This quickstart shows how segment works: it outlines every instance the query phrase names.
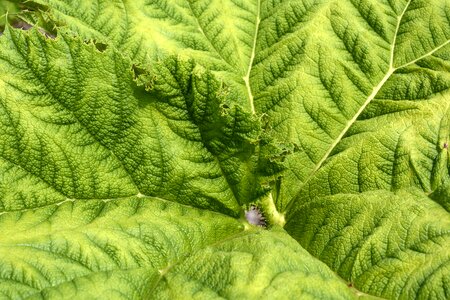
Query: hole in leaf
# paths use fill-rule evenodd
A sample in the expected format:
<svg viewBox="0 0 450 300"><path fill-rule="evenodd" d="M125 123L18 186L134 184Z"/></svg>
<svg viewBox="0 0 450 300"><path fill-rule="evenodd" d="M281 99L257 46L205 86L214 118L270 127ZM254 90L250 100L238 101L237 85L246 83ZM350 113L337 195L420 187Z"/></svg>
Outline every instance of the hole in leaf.
<svg viewBox="0 0 450 300"><path fill-rule="evenodd" d="M132 66L133 75L134 79L137 79L139 76L144 75L145 75L149 72L143 68L138 66L134 64Z"/></svg>
<svg viewBox="0 0 450 300"><path fill-rule="evenodd" d="M104 43L95 41L93 41L94 45L98 51L103 52L107 49L108 45Z"/></svg>

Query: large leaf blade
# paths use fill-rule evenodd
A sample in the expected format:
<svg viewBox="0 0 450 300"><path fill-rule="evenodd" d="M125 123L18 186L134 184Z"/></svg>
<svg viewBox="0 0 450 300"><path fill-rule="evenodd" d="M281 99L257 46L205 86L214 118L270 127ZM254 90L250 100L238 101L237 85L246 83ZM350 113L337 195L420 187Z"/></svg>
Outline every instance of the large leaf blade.
<svg viewBox="0 0 450 300"><path fill-rule="evenodd" d="M102 198L116 201L124 197L159 196L168 200L217 211L237 217L245 204L262 196L281 224L285 218L274 209L287 213L287 230L311 252L366 292L386 297L447 297L448 251L433 239L436 232L443 232L446 239L448 213L438 207L431 199L448 209L449 179L448 145L449 137L448 75L449 45L448 1L224 1L207 1L101 2L40 0L35 2L48 5L47 17L58 25L60 39L53 44L40 37L7 32L3 60L2 88L4 136L2 174L2 214L60 203ZM329 240L324 238L312 246L305 241L304 228L329 235L340 235L320 221L324 214L331 214L338 224L357 219L353 232L373 228L373 223L358 219L359 212L366 216L388 215L388 220L368 239L374 243L347 253L352 238ZM382 252L385 241L380 235L395 227L393 243L410 239L400 234L403 227L413 228L412 239L418 231L426 238L429 262L406 246L390 249L403 260L385 264ZM208 296L218 290L181 267L171 281L196 287L200 281ZM108 51L99 54L70 37L74 33L84 39L105 43ZM152 71L137 79L148 88L134 84L131 71L131 61ZM75 77L84 70L64 67L70 60L64 54L71 53L76 64L90 70L84 79ZM272 176L280 170L279 161L286 163L290 168L274 185ZM429 281L419 276L406 277L411 267L431 276ZM51 131L45 123L70 128L71 134ZM334 251L355 259L347 263L330 255ZM315 247L321 247L321 242L334 244L324 256ZM428 194L399 192L394 191L412 186ZM95 280L124 275L119 273L93 275ZM270 151L259 147L266 142L263 137L270 136ZM207 248L204 258L215 260L215 252ZM72 134L76 141L88 138L88 146L71 142ZM434 222L427 214L438 213L442 220ZM420 221L417 226L410 221L417 211ZM355 217L344 209L347 198ZM53 134L63 142L63 147L56 145ZM381 267L370 264L381 256ZM268 120L263 129L259 114ZM154 281L152 270L144 280ZM99 70L88 69L91 61ZM178 58L164 59L175 52ZM62 290L73 291L68 283ZM32 188L24 189L23 184L31 184ZM39 119L29 112L35 109ZM36 156L42 165L34 165ZM178 291L173 285L167 292ZM22 96L26 102L14 101ZM198 267L195 260L188 265ZM404 223L395 220L404 216ZM191 58L207 68L196 65ZM423 231L431 225L432 232Z"/></svg>
<svg viewBox="0 0 450 300"><path fill-rule="evenodd" d="M233 238L199 252L182 263L167 270L162 282L155 291L156 298L165 299L181 298L228 299L249 299L270 298L281 299L301 297L307 299L348 299L356 296L341 279L339 279L303 249L283 231L277 229L269 231L258 231L244 236ZM320 289L325 285L327 289Z"/></svg>
<svg viewBox="0 0 450 300"><path fill-rule="evenodd" d="M2 293L7 298L97 297L106 293L112 297L146 297L156 286L162 294L167 288L159 287L162 270L191 256L193 261L202 264L211 246L225 241L236 234L250 235L255 229L248 228L246 232L241 221L226 214L236 217L243 211L240 205L250 200L233 195L231 180L238 182L241 174L250 190L257 189L259 183L251 181L247 174L258 168L259 161L256 144L259 140L259 120L227 100L221 85L210 72L188 60L169 58L163 64L155 65L147 91L134 81L131 63L113 49L100 51L94 46L62 32L55 41L35 30L24 31L7 28L0 42L5 51L0 55L2 67L2 127L3 193L0 220L1 233L0 260ZM309 261L310 268L317 268L317 280L331 281L344 297L352 297L345 283L320 262L312 258L291 239L281 258ZM269 277L263 282L270 287L270 278L278 276L271 259L278 261L275 250L257 264ZM296 275L291 284L293 288L309 278L299 261L294 267ZM225 198L214 191L217 186L197 183L200 179L225 182ZM159 174L158 168L169 171L156 160L167 156L165 163L177 167L169 172L174 177L167 180L167 173ZM179 202L223 212L223 215L174 203ZM238 291L245 292L252 282L238 282ZM176 184L180 179L190 185L182 194L182 183ZM251 242L244 239L240 247L251 248ZM266 247L277 235L267 234ZM193 168L186 168L183 175L184 158ZM195 256L198 251L206 251L204 255ZM230 256L239 255L230 248ZM169 155L170 151L177 152L179 156ZM143 193L156 195L161 198L150 197ZM257 290L252 298L264 292ZM174 147L161 147L162 142ZM141 85L147 74L138 80ZM242 162L245 171L238 171ZM242 195L254 196L253 191ZM261 246L252 250L264 251ZM215 168L219 175L211 175ZM136 280L131 285L130 275ZM217 270L210 266L210 272Z"/></svg>
<svg viewBox="0 0 450 300"><path fill-rule="evenodd" d="M370 294L386 298L431 299L448 299L448 276L450 265L450 254L447 247L450 237L450 220L448 212L425 196L419 190L394 192L374 191L358 194L341 194L316 198L300 206L296 212L288 216L286 228L310 253L326 263L341 276L350 281L358 288Z"/></svg>
<svg viewBox="0 0 450 300"><path fill-rule="evenodd" d="M449 23L445 16L448 6L446 1L406 1L282 1L278 2L260 1L250 3L239 1L227 4L220 18L212 18L219 15L216 1L207 5L201 1L178 3L155 2L151 5L135 2L146 14L143 23L164 29L165 36L162 40L176 43L169 47L163 42L164 53L178 52L195 58L198 49L191 45L183 44L184 39L177 34L181 32L174 24L182 24L187 28L200 24L208 24L197 38L211 45L224 45L217 49L209 49L199 62L211 68L238 92L235 100L256 113L268 115L273 138L296 150L285 160L289 168L277 185L273 197L279 211L286 211L290 202L317 174L339 148L341 143L371 104L385 92L395 86L397 91L409 91L413 86L400 75L412 68L420 67L413 78L425 77L429 71L422 63L448 51ZM53 1L36 1L49 6L49 17L62 24L70 24L73 18L80 20L84 27L67 25L79 35L92 38L89 29L98 32L103 30L102 23L79 13L75 2ZM218 60L230 65L229 60L241 64L242 70L220 66L209 54L217 55L221 51L226 54L218 56ZM160 41L151 34L140 31L140 37L151 44ZM429 89L442 89L443 83L429 83ZM407 93L403 100L414 100L417 93ZM232 28L230 20L242 23L238 28ZM416 87L427 83L420 79L414 83ZM120 49L123 45L112 40L111 44ZM133 23L126 31L141 25ZM92 4L87 11L96 10ZM127 9L122 7L118 12L123 13ZM235 9L226 10L229 4ZM116 27L108 20L108 26ZM213 40L208 32L214 32ZM111 3L107 9L114 10ZM434 22L426 23L431 18Z"/></svg>
<svg viewBox="0 0 450 300"><path fill-rule="evenodd" d="M17 169L12 181L21 180L34 181L30 190L23 194L33 193L34 186L38 181L37 191L44 186L60 201L66 199L108 199L139 194L163 197L174 201L222 210L238 216L241 204L250 201L251 193L246 198L233 192L228 181L230 176L244 176L236 171L248 156L254 155L260 131L258 120L234 105L225 106L226 92L212 74L201 68L194 68L193 62L167 61L167 68L161 64L152 75L156 78L150 95L135 83L129 61L113 50L106 50L105 54L98 52L94 46L86 46L78 40L64 34L55 42L34 31L30 34L8 29L1 42L6 51L2 52L2 121L4 140L2 150L5 172L11 168ZM5 200L17 191L4 184ZM20 208L42 206L48 199L42 195L42 202ZM242 158L224 163L224 159L233 159L241 152ZM165 80L175 80L175 85L167 85ZM224 138L225 144L214 145ZM4 206L18 206L18 202ZM225 158L218 158L222 153ZM221 151L216 150L222 145Z"/></svg>
<svg viewBox="0 0 450 300"><path fill-rule="evenodd" d="M111 295L129 285L131 274L137 275L134 282L142 287L145 293L149 287L147 281L152 272L156 272L211 244L243 231L244 227L242 223L232 218L215 213L191 208L156 198L142 197L131 197L118 200L79 200L33 210L4 213L0 217L2 231L0 241L1 294L9 298L23 298L42 292L44 296L52 290L57 292L59 288L70 290L78 287L83 292L95 294L90 283L96 285L98 280L111 277L103 286L107 289L116 286L117 290L112 289ZM70 293L66 295L62 292L62 296L70 298ZM126 295L127 289L121 291Z"/></svg>

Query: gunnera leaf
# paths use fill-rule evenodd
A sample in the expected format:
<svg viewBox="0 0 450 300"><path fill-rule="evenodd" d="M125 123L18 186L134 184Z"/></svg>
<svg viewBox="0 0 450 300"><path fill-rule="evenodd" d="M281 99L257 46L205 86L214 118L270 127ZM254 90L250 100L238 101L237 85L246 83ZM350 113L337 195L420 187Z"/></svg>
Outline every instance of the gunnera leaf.
<svg viewBox="0 0 450 300"><path fill-rule="evenodd" d="M255 280L259 286L247 296L256 298L267 293L275 295L278 288L291 289L305 284L325 282L334 287L330 293L314 292L332 298L337 291L344 298L353 298L356 294L348 289L345 283L323 264L312 257L285 233L263 233L265 241L259 241L258 230L238 218L243 211L242 205L260 185L252 181L252 190L241 192L239 175L250 181L249 170L253 163L257 171L258 163L259 120L232 103L228 104L220 83L210 72L192 62L170 58L163 64L155 65L149 91L135 82L131 62L111 48L101 52L95 46L63 32L54 40L34 28L26 31L8 27L0 40L1 90L1 142L0 269L1 297L8 298L138 298L175 293L181 286L186 295L195 294L200 285L205 291L204 296L246 294L246 290ZM232 291L223 291L211 277L194 284L196 278L176 279L180 286L172 287L172 276L183 278L185 270L177 267L195 262L216 273L216 265L205 265L211 254L221 250L221 244L239 261L240 249L233 250L235 242L254 251L265 251L263 246L285 240L287 245L272 250L270 256L258 258L254 266L263 270L264 280L260 280L257 274L243 274L244 268L222 266L221 274L235 283ZM314 295L312 286L294 290L299 294ZM288 285L272 280L281 276L293 276ZM285 260L285 267L274 269L272 261ZM308 276L310 267L316 269L314 281ZM251 246L251 240L262 245L257 248Z"/></svg>
<svg viewBox="0 0 450 300"><path fill-rule="evenodd" d="M20 14L34 27L25 32L7 26L0 40L0 230L5 233L0 242L0 285L5 298L89 298L103 296L118 298L259 298L308 297L315 298L382 297L392 299L449 299L448 223L450 112L449 90L450 30L450 2L446 0L338 0L226 1L212 0L102 1L34 0L26 3L29 10ZM244 210L256 204L268 220L268 228L255 228L245 221ZM317 289L326 282L329 290Z"/></svg>

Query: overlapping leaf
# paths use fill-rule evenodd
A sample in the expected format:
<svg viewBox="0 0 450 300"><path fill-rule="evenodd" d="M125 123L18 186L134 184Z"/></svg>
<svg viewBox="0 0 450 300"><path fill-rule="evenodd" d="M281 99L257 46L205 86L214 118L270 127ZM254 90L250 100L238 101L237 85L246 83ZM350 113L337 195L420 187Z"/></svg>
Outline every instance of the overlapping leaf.
<svg viewBox="0 0 450 300"><path fill-rule="evenodd" d="M4 174L2 207L6 210L31 208L69 199L105 199L142 194L162 197L171 200L239 215L241 201L228 182L231 176L239 179L239 154L243 160L251 156L258 140L258 120L235 107L223 108L220 83L199 69L193 70L192 64L182 62L161 68L154 74L157 78L153 92L149 93L133 84L130 62L113 52L102 56L94 46L86 47L79 41L63 35L57 43L49 43L44 36L37 34L25 37L18 32L9 30L2 42L3 51L0 55L2 67L2 123L3 141L1 148ZM18 189L23 189L21 200L9 195L17 195ZM172 71L180 78L169 77Z"/></svg>
<svg viewBox="0 0 450 300"><path fill-rule="evenodd" d="M19 8L17 4L13 2L6 0L0 3L0 26L2 29L5 25L5 22L8 15L8 19L14 19L15 15L19 10Z"/></svg>

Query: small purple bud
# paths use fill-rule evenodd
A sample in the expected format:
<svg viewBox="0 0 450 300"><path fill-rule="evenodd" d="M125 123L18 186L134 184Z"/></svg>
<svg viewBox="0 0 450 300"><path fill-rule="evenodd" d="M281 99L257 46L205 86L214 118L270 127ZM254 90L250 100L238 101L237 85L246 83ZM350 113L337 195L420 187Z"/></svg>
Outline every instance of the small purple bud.
<svg viewBox="0 0 450 300"><path fill-rule="evenodd" d="M448 142L445 142L443 146L444 149L448 149L449 145Z"/></svg>
<svg viewBox="0 0 450 300"><path fill-rule="evenodd" d="M259 208L253 205L252 205L248 211L245 211L245 217L248 222L249 223L257 226L264 227L266 226L266 222L265 218Z"/></svg>

